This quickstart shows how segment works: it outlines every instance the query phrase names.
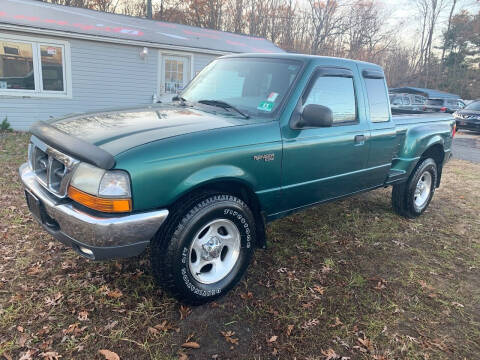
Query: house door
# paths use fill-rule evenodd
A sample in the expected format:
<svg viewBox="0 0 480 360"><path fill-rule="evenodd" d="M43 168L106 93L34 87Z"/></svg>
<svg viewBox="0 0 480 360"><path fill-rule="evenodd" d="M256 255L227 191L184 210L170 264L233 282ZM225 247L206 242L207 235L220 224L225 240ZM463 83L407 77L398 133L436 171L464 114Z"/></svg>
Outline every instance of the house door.
<svg viewBox="0 0 480 360"><path fill-rule="evenodd" d="M184 88L190 80L191 77L190 72L190 58L185 56L180 56L166 55L162 57L162 79L160 93L162 101L170 101L172 97Z"/></svg>

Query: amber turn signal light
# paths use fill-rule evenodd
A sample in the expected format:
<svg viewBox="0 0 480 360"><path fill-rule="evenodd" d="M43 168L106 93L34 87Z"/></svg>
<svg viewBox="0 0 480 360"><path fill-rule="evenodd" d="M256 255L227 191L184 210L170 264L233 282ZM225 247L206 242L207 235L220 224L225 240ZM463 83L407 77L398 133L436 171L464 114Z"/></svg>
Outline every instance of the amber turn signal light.
<svg viewBox="0 0 480 360"><path fill-rule="evenodd" d="M69 186L68 191L68 197L82 205L87 207L98 211L111 213L128 212L132 211L132 206L131 199L118 199L100 198L84 192L72 186Z"/></svg>

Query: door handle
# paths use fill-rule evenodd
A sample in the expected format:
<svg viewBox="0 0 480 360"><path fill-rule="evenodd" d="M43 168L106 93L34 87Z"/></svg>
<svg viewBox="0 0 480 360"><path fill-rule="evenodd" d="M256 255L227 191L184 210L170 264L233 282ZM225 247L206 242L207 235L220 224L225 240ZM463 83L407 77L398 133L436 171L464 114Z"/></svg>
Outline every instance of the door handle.
<svg viewBox="0 0 480 360"><path fill-rule="evenodd" d="M365 139L366 139L364 135L355 135L354 140L355 144L358 145L363 145L365 143Z"/></svg>

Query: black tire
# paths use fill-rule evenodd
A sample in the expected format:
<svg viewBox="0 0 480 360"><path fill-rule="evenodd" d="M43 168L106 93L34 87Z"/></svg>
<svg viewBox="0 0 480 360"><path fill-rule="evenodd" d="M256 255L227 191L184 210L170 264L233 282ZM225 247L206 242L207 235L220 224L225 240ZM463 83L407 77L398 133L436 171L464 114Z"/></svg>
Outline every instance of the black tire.
<svg viewBox="0 0 480 360"><path fill-rule="evenodd" d="M166 221L152 241L151 248L151 264L154 277L158 285L175 298L184 303L192 305L199 305L214 300L223 295L236 285L246 271L254 251L254 246L256 238L254 217L248 206L240 199L232 195L207 192L203 192L183 200L173 207ZM205 284L196 280L192 274L189 267L190 247L200 229L216 219L226 219L232 222L240 232L240 250L239 255L231 271L220 281L210 284Z"/></svg>
<svg viewBox="0 0 480 360"><path fill-rule="evenodd" d="M408 181L403 183L394 185L392 192L392 203L394 211L401 216L412 219L421 215L427 208L434 194L436 187L438 176L438 172L436 162L431 158L427 158L425 159L421 159L412 173ZM415 190L420 179L427 171L431 176L431 185L428 197L424 203L419 207L415 202Z"/></svg>

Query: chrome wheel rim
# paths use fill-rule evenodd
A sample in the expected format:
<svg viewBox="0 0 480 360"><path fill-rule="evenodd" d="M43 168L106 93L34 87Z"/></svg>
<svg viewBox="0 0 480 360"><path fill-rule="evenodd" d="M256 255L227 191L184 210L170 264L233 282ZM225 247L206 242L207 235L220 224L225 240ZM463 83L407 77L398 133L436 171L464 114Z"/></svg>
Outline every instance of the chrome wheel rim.
<svg viewBox="0 0 480 360"><path fill-rule="evenodd" d="M190 247L189 256L189 268L192 275L198 283L207 284L215 283L225 278L232 270L237 262L240 252L241 237L238 228L232 221L225 219L216 219L202 227L196 234Z"/></svg>
<svg viewBox="0 0 480 360"><path fill-rule="evenodd" d="M431 191L432 183L432 176L429 171L425 171L420 177L417 183L414 194L414 201L416 208L420 208L424 207L428 200Z"/></svg>

